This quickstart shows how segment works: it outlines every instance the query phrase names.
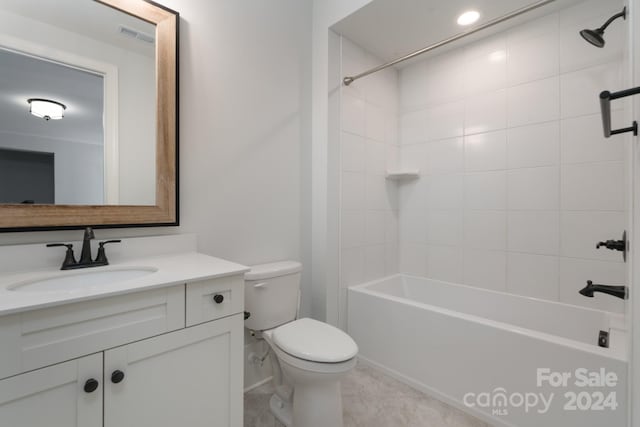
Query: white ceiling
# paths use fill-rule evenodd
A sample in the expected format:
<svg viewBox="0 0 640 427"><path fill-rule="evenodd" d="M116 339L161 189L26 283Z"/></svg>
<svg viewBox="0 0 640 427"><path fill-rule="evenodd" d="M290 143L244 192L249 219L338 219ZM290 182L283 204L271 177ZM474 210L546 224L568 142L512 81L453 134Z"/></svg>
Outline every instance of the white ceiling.
<svg viewBox="0 0 640 427"><path fill-rule="evenodd" d="M155 25L134 17L92 0L0 0L0 10L6 11L33 19L107 43L114 45L120 48L151 57L155 56L155 43L148 43L120 34L119 29L121 25L150 35L155 36Z"/></svg>
<svg viewBox="0 0 640 427"><path fill-rule="evenodd" d="M531 0L373 0L373 1L336 24L331 28L386 62L415 51L523 7L538 2ZM452 44L449 48L461 45L550 12L581 1L582 0L557 0L557 1L490 29L485 30ZM482 15L477 24L467 27L460 27L456 22L458 16L466 10L478 10ZM434 50L433 54L440 53L447 49L442 48Z"/></svg>

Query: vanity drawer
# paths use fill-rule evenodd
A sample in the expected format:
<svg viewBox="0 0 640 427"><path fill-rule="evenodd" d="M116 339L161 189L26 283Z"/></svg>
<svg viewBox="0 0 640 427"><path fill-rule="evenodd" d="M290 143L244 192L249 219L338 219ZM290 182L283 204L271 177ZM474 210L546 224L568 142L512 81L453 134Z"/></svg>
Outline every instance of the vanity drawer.
<svg viewBox="0 0 640 427"><path fill-rule="evenodd" d="M243 275L232 276L189 283L187 284L186 293L186 327L191 326L223 317L242 312L244 305L244 279Z"/></svg>
<svg viewBox="0 0 640 427"><path fill-rule="evenodd" d="M32 370L160 334L183 328L185 320L184 285L171 287L41 309L0 317L0 378Z"/></svg>

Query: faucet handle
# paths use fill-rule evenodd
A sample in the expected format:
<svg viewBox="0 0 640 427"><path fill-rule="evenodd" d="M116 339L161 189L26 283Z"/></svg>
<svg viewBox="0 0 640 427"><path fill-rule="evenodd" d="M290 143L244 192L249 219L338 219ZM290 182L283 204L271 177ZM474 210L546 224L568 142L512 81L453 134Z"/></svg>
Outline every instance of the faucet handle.
<svg viewBox="0 0 640 427"><path fill-rule="evenodd" d="M51 243L46 245L46 247L66 247L66 253L65 258L62 265L61 270L69 269L71 267L77 264L74 254L73 249L73 244L57 243Z"/></svg>
<svg viewBox="0 0 640 427"><path fill-rule="evenodd" d="M45 245L47 246L45 247L63 247L63 246L68 248L73 247L73 244L59 243L50 243Z"/></svg>
<svg viewBox="0 0 640 427"><path fill-rule="evenodd" d="M104 265L108 265L108 261L106 255L106 253L104 247L107 244L115 243L119 243L122 241L118 239L119 240L110 240L99 242L99 246L98 253L95 260L95 263Z"/></svg>
<svg viewBox="0 0 640 427"><path fill-rule="evenodd" d="M99 242L99 246L102 247L107 244L114 243L119 243L122 241L119 239L115 240L110 240Z"/></svg>

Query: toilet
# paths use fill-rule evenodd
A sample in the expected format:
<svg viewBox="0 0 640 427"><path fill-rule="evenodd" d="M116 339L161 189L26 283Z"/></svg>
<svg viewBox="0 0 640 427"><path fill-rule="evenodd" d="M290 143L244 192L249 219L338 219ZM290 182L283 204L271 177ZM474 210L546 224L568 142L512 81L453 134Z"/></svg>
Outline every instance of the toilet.
<svg viewBox="0 0 640 427"><path fill-rule="evenodd" d="M325 323L307 318L298 319L302 265L294 260L253 266L245 275L245 309L250 315L245 321L245 327L268 343L272 352L273 378L276 391L270 401L270 409L279 422L288 427L343 427L340 385L340 379L356 365L357 345L351 337L339 329Z"/></svg>

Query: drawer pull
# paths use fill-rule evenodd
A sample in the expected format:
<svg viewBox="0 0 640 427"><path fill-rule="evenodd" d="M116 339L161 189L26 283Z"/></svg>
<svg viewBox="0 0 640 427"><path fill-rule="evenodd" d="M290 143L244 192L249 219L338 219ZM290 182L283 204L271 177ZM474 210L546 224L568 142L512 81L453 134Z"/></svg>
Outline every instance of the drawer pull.
<svg viewBox="0 0 640 427"><path fill-rule="evenodd" d="M83 388L86 393L91 393L95 391L98 387L99 386L99 382L95 379L91 378L92 379L87 380L84 385L84 388Z"/></svg>
<svg viewBox="0 0 640 427"><path fill-rule="evenodd" d="M213 298L214 302L218 304L222 303L224 300L224 296L220 294L215 294Z"/></svg>
<svg viewBox="0 0 640 427"><path fill-rule="evenodd" d="M111 382L115 384L122 382L125 377L125 373L119 370L114 370L111 376Z"/></svg>

